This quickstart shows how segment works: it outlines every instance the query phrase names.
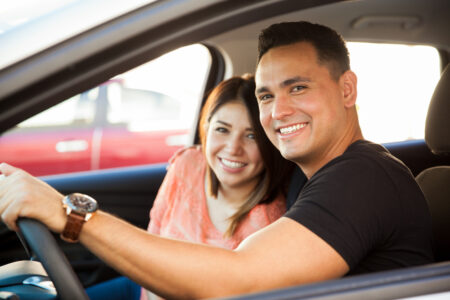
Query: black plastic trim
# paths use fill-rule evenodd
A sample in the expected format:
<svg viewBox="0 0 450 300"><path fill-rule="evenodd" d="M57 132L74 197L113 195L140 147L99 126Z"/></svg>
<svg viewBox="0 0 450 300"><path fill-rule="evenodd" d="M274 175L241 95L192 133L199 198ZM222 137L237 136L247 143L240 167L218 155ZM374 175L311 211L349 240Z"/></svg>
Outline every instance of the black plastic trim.
<svg viewBox="0 0 450 300"><path fill-rule="evenodd" d="M225 71L225 61L222 55L219 50L212 46L206 44L202 44L208 49L211 59L211 64L207 79L205 84L204 93L201 103L200 108L203 107L206 100L210 92L224 79ZM193 144L200 144L198 125L199 127L199 117L201 110L197 111L197 116L195 126L192 131L191 140Z"/></svg>
<svg viewBox="0 0 450 300"><path fill-rule="evenodd" d="M450 291L450 262L446 262L422 266L356 276L352 276L340 279L313 284L271 291L264 293L257 293L228 299L262 300L275 299L281 300L300 299L331 299L335 300L378 299L394 299L404 297L408 297Z"/></svg>

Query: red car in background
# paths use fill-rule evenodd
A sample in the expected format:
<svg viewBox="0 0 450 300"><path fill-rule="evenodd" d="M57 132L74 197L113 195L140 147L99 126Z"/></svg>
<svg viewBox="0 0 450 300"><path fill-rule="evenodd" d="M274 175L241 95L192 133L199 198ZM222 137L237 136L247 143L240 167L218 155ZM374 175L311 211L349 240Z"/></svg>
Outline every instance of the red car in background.
<svg viewBox="0 0 450 300"><path fill-rule="evenodd" d="M167 162L174 152L186 143L189 126L180 122L178 112L181 116L181 107L178 101L166 95L152 91L126 88L120 80L111 80L95 88L70 99L22 123L17 127L0 136L0 160L24 169L33 175L37 176L84 171L147 164Z"/></svg>

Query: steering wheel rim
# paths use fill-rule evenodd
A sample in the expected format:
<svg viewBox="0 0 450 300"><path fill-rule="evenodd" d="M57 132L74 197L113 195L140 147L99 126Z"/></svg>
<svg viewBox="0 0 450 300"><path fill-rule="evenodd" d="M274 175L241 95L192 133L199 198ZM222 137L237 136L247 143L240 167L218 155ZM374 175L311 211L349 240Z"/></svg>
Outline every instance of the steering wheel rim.
<svg viewBox="0 0 450 300"><path fill-rule="evenodd" d="M33 253L41 263L55 286L59 299L65 300L76 299L89 300L85 290L66 257L58 245L55 239L47 227L40 222L36 220L25 218L20 218L17 222L21 234L24 239ZM27 245L24 245L25 249Z"/></svg>

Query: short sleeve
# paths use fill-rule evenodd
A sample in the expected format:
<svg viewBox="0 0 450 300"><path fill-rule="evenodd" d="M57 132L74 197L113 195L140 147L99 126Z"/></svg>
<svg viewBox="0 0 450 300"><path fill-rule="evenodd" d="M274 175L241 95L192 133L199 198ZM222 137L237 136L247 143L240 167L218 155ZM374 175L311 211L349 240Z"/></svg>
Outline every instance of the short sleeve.
<svg viewBox="0 0 450 300"><path fill-rule="evenodd" d="M396 191L381 169L367 159L342 159L327 166L326 170L322 170L315 174L305 186L295 204L285 215L306 227L320 237L338 252L352 269L375 247L383 242L383 237L389 235L388 231L394 229L395 216L391 215L393 211L399 211L392 207L396 202L391 200Z"/></svg>
<svg viewBox="0 0 450 300"><path fill-rule="evenodd" d="M168 168L166 174L155 199L152 207L150 211L150 222L148 228L148 232L159 235L161 227L162 220L167 210L170 205L169 201L172 199L171 194L173 192L176 185L176 175L174 177L175 171L172 163Z"/></svg>
<svg viewBox="0 0 450 300"><path fill-rule="evenodd" d="M186 184L186 176L183 175L203 167L204 161L203 163L201 148L198 146L191 146L193 147L182 148L175 153L169 161L169 164L166 175L161 185L156 197L152 208L150 211L150 222L148 227L148 231L153 234L160 234L161 228L163 224L163 220L175 204L177 198L179 194L179 190L184 188Z"/></svg>

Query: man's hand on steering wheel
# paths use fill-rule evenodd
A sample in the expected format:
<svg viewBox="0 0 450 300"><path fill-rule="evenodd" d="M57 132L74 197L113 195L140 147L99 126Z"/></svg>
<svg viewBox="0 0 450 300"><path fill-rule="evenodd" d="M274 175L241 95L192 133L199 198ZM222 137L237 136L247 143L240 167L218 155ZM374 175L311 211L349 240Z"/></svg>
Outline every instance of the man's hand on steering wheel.
<svg viewBox="0 0 450 300"><path fill-rule="evenodd" d="M44 182L32 176L28 173L5 163L0 163L0 172L5 176L0 182L0 219L12 230L17 231L18 229L16 222L19 217L35 219L43 223L51 230L58 233L63 229L67 218L62 207L62 200L64 196Z"/></svg>

